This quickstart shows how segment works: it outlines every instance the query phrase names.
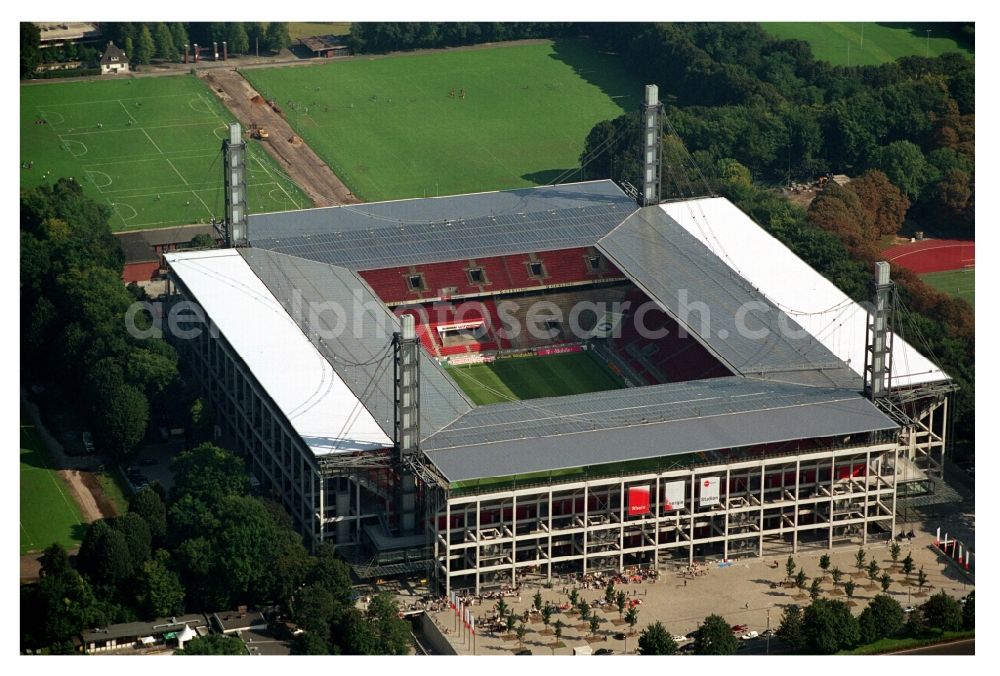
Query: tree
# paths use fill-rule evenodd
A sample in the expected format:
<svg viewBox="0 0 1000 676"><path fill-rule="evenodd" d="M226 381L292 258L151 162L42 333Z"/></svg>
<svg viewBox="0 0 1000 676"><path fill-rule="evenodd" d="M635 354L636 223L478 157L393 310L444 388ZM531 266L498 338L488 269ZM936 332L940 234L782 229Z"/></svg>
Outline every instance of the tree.
<svg viewBox="0 0 1000 676"><path fill-rule="evenodd" d="M634 628L638 621L638 616L639 612L636 606L630 606L625 614L625 622L629 625L630 629L630 633L634 633Z"/></svg>
<svg viewBox="0 0 1000 676"><path fill-rule="evenodd" d="M805 589L807 577L803 569L800 568L796 576L794 581L796 586L800 591Z"/></svg>
<svg viewBox="0 0 1000 676"><path fill-rule="evenodd" d="M896 567L901 552L901 548L899 544L896 540L892 540L889 546L889 552L892 563L894 568Z"/></svg>
<svg viewBox="0 0 1000 676"><path fill-rule="evenodd" d="M533 598L533 607L540 612L543 606L543 602L542 595L540 591L536 591L536 592Z"/></svg>
<svg viewBox="0 0 1000 676"><path fill-rule="evenodd" d="M186 451L175 457L171 464L175 477L173 491L174 499L189 495L210 504L230 495L240 496L249 494L249 482L242 459L210 443L203 443L190 451Z"/></svg>
<svg viewBox="0 0 1000 676"><path fill-rule="evenodd" d="M853 600L853 595L856 589L856 585L853 580L849 579L844 586L844 590L849 600Z"/></svg>
<svg viewBox="0 0 1000 676"><path fill-rule="evenodd" d="M730 655L736 652L739 643L732 632L728 623L720 616L712 614L706 618L699 627L695 640L695 653L699 655Z"/></svg>
<svg viewBox="0 0 1000 676"><path fill-rule="evenodd" d="M359 637L366 632L356 632L353 643L349 640L344 647L344 654L361 654L404 655L408 653L412 643L409 626L406 622L398 617L399 610L398 605L388 594L382 593L373 598L364 617L354 619L355 629L359 629L361 625L367 626L374 641L374 645Z"/></svg>
<svg viewBox="0 0 1000 676"><path fill-rule="evenodd" d="M921 592L923 588L927 582L928 577L924 571L923 565L918 572L917 581L918 587Z"/></svg>
<svg viewBox="0 0 1000 676"><path fill-rule="evenodd" d="M647 626L641 633L638 642L638 653L641 655L672 655L677 653L677 644L660 621L657 621Z"/></svg>
<svg viewBox="0 0 1000 676"><path fill-rule="evenodd" d="M173 655L248 655L247 649L242 640L236 637L222 634L210 634L205 636L194 638L187 642L182 650L175 651Z"/></svg>
<svg viewBox="0 0 1000 676"><path fill-rule="evenodd" d="M547 631L553 615L555 611L551 604L546 603L542 608L541 612L543 624L546 628L546 632Z"/></svg>
<svg viewBox="0 0 1000 676"><path fill-rule="evenodd" d="M795 562L792 556L789 556L787 560L785 565L786 575L786 579L791 579L795 573L795 569L796 567Z"/></svg>
<svg viewBox="0 0 1000 676"><path fill-rule="evenodd" d="M779 626L776 633L781 639L791 647L797 649L803 645L802 610L798 605L792 604L784 608Z"/></svg>
<svg viewBox="0 0 1000 676"><path fill-rule="evenodd" d="M571 606L575 608L577 605L579 600L579 596L578 592L575 588L571 588L568 594L568 596Z"/></svg>
<svg viewBox="0 0 1000 676"><path fill-rule="evenodd" d="M911 202L897 186L893 184L883 172L876 170L871 170L848 183L848 188L858 196L862 207L868 212L872 227L866 234L869 239L874 240L883 235L893 235L897 233L904 221Z"/></svg>
<svg viewBox="0 0 1000 676"><path fill-rule="evenodd" d="M179 52L184 49L185 45L189 45L189 39L183 23L179 22L174 22L170 24L170 30L174 47Z"/></svg>
<svg viewBox="0 0 1000 676"><path fill-rule="evenodd" d="M590 616L589 622L589 626L591 635L596 636L598 630L600 625L600 619L596 613Z"/></svg>
<svg viewBox="0 0 1000 676"><path fill-rule="evenodd" d="M579 615L581 620L585 621L589 619L591 607L588 601L581 599L578 603L577 607Z"/></svg>
<svg viewBox="0 0 1000 676"><path fill-rule="evenodd" d="M502 597L495 603L495 608L501 620L505 618L509 611L509 609Z"/></svg>
<svg viewBox="0 0 1000 676"><path fill-rule="evenodd" d="M824 578L828 571L831 564L831 560L829 554L824 554L820 556L819 562L819 566L824 574Z"/></svg>
<svg viewBox="0 0 1000 676"><path fill-rule="evenodd" d="M513 613L506 615L505 622L506 629L509 635L514 629L517 619Z"/></svg>
<svg viewBox="0 0 1000 676"><path fill-rule="evenodd" d="M899 140L891 143L881 148L878 158L878 166L893 184L899 187L914 202L919 200L923 191L933 177L933 169L926 160L918 145L906 140Z"/></svg>
<svg viewBox="0 0 1000 676"><path fill-rule="evenodd" d="M523 621L518 621L515 631L515 634L518 640L518 644L523 646L523 640L526 633L526 627Z"/></svg>
<svg viewBox="0 0 1000 676"><path fill-rule="evenodd" d="M619 618L622 620L625 609L627 602L627 594L623 591L617 591L615 598L615 604L617 609L619 613Z"/></svg>
<svg viewBox="0 0 1000 676"><path fill-rule="evenodd" d="M613 580L609 580L605 588L605 594L604 596L606 603L610 604L614 603L616 592Z"/></svg>
<svg viewBox="0 0 1000 676"><path fill-rule="evenodd" d="M867 567L867 574L870 581L873 586L875 582L879 575L879 567L877 561L873 558L869 563Z"/></svg>
<svg viewBox="0 0 1000 676"><path fill-rule="evenodd" d="M123 51L127 60L136 64L135 57L134 39L130 36L123 37Z"/></svg>
<svg viewBox="0 0 1000 676"><path fill-rule="evenodd" d="M249 38L243 22L233 22L229 24L227 36L227 48L230 54L245 54L249 52Z"/></svg>
<svg viewBox="0 0 1000 676"><path fill-rule="evenodd" d="M155 50L155 55L159 58L166 61L177 61L179 56L177 47L174 42L172 33L167 24L161 22L156 25L154 34Z"/></svg>
<svg viewBox="0 0 1000 676"><path fill-rule="evenodd" d="M93 421L95 437L101 446L119 458L126 458L145 435L149 419L149 406L147 398L142 392L132 385L123 385L113 390L100 404Z"/></svg>
<svg viewBox="0 0 1000 676"><path fill-rule="evenodd" d="M916 608L909 613L904 629L905 636L914 637L921 637L926 634L928 628L925 620L923 611L920 608Z"/></svg>
<svg viewBox="0 0 1000 676"><path fill-rule="evenodd" d="M971 630L975 628L975 592L973 591L966 596L962 611L962 625L963 629Z"/></svg>
<svg viewBox="0 0 1000 676"><path fill-rule="evenodd" d="M873 598L862 612L858 619L862 643L871 643L886 637L893 636L902 629L904 622L904 612L899 603L885 594L879 594Z"/></svg>
<svg viewBox="0 0 1000 676"><path fill-rule="evenodd" d="M135 53L130 61L143 65L149 64L155 53L155 44L151 33L147 25L143 24L140 30L135 48Z"/></svg>
<svg viewBox="0 0 1000 676"><path fill-rule="evenodd" d="M556 640L560 641L564 625L561 619L557 619L557 620L554 626L554 632Z"/></svg>
<svg viewBox="0 0 1000 676"><path fill-rule="evenodd" d="M338 602L333 593L322 584L307 584L295 594L292 615L296 624L306 632L324 636L329 635L331 624L343 613L344 605Z"/></svg>
<svg viewBox="0 0 1000 676"><path fill-rule="evenodd" d="M157 492L148 487L140 490L131 497L128 509L129 513L136 514L144 520L149 528L150 534L154 542L164 537L166 533L166 506Z"/></svg>
<svg viewBox="0 0 1000 676"><path fill-rule="evenodd" d="M54 544L45 550L41 558L40 579L38 583L22 585L20 602L21 622L21 645L23 650L38 650L47 648L54 652L63 650L74 636L78 635L84 628L101 625L105 621L90 586L84 578L71 567L65 549L60 544Z"/></svg>
<svg viewBox="0 0 1000 676"><path fill-rule="evenodd" d="M819 598L821 593L820 582L819 578L814 578L811 584L809 593L810 599L814 601Z"/></svg>
<svg viewBox="0 0 1000 676"><path fill-rule="evenodd" d="M843 575L842 571L836 565L831 571L831 576L833 580L835 586L839 584L841 579Z"/></svg>
<svg viewBox="0 0 1000 676"><path fill-rule="evenodd" d="M133 513L127 513L122 516L107 520L109 525L123 534L129 551L130 561L130 566L133 571L139 571L143 563L151 557L151 533L148 525L142 517Z"/></svg>
<svg viewBox="0 0 1000 676"><path fill-rule="evenodd" d="M20 76L23 80L33 74L41 61L40 50L40 29L32 22L20 22Z"/></svg>
<svg viewBox="0 0 1000 676"><path fill-rule="evenodd" d="M855 556L855 565L856 569L860 572L865 568L867 555L863 548L859 548L859 549Z"/></svg>
<svg viewBox="0 0 1000 676"><path fill-rule="evenodd" d="M288 23L278 22L270 22L266 30L265 39L266 46L270 51L277 52L289 46L291 42L288 30Z"/></svg>
<svg viewBox="0 0 1000 676"><path fill-rule="evenodd" d="M892 583L892 578L888 572L884 572L879 579L880 585L883 593L888 593L890 587Z"/></svg>
<svg viewBox="0 0 1000 676"><path fill-rule="evenodd" d="M820 599L810 604L804 611L802 619L802 636L805 647L811 652L817 654L833 654L839 650L851 647L857 644L860 638L860 628L845 602Z"/></svg>
<svg viewBox="0 0 1000 676"><path fill-rule="evenodd" d="M929 626L946 631L955 631L961 629L963 624L963 615L961 606L957 600L946 594L943 590L933 595L923 607L924 617Z"/></svg>
<svg viewBox="0 0 1000 676"><path fill-rule="evenodd" d="M903 559L902 564L904 574L908 577L912 574L915 566L914 561L912 554L908 552L906 557Z"/></svg>
<svg viewBox="0 0 1000 676"><path fill-rule="evenodd" d="M112 527L103 519L92 523L88 529L81 544L77 559L79 568L93 583L116 587L125 582L133 573L131 557L125 535Z"/></svg>
<svg viewBox="0 0 1000 676"><path fill-rule="evenodd" d="M183 603L185 592L177 574L170 567L170 555L164 550L158 550L153 558L142 563L135 585L137 606L148 619L178 615L183 612Z"/></svg>

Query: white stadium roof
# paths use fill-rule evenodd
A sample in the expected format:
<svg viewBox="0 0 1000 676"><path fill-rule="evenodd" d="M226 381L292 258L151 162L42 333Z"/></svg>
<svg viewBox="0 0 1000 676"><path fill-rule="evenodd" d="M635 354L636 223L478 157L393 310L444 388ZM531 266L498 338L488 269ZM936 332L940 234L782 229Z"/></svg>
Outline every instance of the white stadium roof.
<svg viewBox="0 0 1000 676"><path fill-rule="evenodd" d="M317 456L345 452L368 451L391 447L393 442L253 271L236 249L216 250L166 254L166 259L181 281L253 374L296 431Z"/></svg>
<svg viewBox="0 0 1000 676"><path fill-rule="evenodd" d="M725 198L703 198L663 204L661 208L690 234L697 238L731 269L748 281L768 300L787 314L858 374L863 375L867 311L758 225L753 220ZM897 335L894 340L892 386L897 387L947 380L949 376Z"/></svg>

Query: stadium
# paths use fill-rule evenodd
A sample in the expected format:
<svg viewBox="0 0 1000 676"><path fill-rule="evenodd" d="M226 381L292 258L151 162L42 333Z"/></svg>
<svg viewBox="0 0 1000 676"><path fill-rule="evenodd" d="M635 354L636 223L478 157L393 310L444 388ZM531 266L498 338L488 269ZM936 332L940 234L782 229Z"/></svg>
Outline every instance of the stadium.
<svg viewBox="0 0 1000 676"><path fill-rule="evenodd" d="M655 87L646 88L643 184L638 191L604 180L504 191L247 215L245 201L245 147L237 124L226 142L225 249L166 254L170 275L168 318L186 329L174 332L175 343L190 356L216 411L218 437L243 456L261 490L283 503L310 545L332 542L363 580L405 575L429 578L439 591L482 590L565 574L792 553L887 539L904 502L942 496L941 462L948 443L948 405L955 387L945 373L894 331L895 294L886 263L873 272L872 306L858 305L723 197L660 200L660 108Z"/></svg>

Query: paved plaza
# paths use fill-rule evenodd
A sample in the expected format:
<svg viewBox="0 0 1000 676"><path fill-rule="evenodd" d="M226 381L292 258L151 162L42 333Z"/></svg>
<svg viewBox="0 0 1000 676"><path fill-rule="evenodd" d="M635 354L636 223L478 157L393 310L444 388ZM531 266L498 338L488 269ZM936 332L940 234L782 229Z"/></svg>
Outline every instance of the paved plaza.
<svg viewBox="0 0 1000 676"><path fill-rule="evenodd" d="M769 610L771 629L777 628L784 606L794 603L809 605L809 595L796 589L770 586L784 581L786 554L774 566L775 558L738 560L721 567L718 562L705 565L706 574L685 579L680 572L662 573L656 581L624 584L617 587L641 602L636 634L622 641L613 636L629 628L619 621L617 609L597 610L601 622L597 637L603 640L589 644L594 650L609 648L616 654L635 653L639 631L659 619L671 634L685 635L694 630L708 614L721 614L731 625L744 624L751 630L763 632L768 625ZM934 534L918 533L915 538L901 543L900 562L908 552L913 556L916 570L923 566L928 578L924 596L919 596L914 573L909 595L902 571L889 570L893 580L889 593L905 607L909 602L916 606L941 589L958 598L973 589L970 579L932 549ZM552 623L561 618L564 624L561 647L554 647L555 635L544 633L545 627L537 614L528 622L523 646L515 639L499 634L491 636L480 629L475 642L475 653L479 655L511 654L525 648L536 654L570 655L574 647L586 645L590 632L577 615L553 614ZM848 600L841 588L850 575L858 585L854 595L855 613L859 613L873 596L882 591L879 586L871 587L866 575L860 575L855 567L856 546L829 551L832 567L839 567L845 574L838 590L828 577L821 585L823 597ZM523 585L518 596L508 596L503 599L519 618L531 606L535 591L541 591L543 599L558 606L568 603L567 593L574 583L557 580L551 589ZM457 630L454 611L443 610L429 613L438 627L447 630L446 636L459 655L472 655L472 646L466 632ZM814 550L793 555L796 566L803 568L808 577L807 588L814 577L822 575L818 560L825 551ZM869 559L873 556L883 570L892 568L886 542L866 546ZM494 614L495 599L485 599L472 605L472 614L481 619ZM580 598L595 601L604 597L603 587L595 589L576 584ZM747 647L752 651L762 650L759 645Z"/></svg>

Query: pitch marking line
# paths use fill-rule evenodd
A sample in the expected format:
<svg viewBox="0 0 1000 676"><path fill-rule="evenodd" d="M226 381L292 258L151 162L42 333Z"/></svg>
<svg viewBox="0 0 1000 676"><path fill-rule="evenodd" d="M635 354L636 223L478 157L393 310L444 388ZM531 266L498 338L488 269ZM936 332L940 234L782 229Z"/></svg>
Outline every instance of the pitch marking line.
<svg viewBox="0 0 1000 676"><path fill-rule="evenodd" d="M96 170L90 170L84 169L90 179L92 184L101 192L103 193L105 189L113 184L113 180L110 175L104 172ZM107 179L107 183L98 184L98 182L94 180L94 175L100 175Z"/></svg>
<svg viewBox="0 0 1000 676"><path fill-rule="evenodd" d="M140 128L142 132L154 147L161 155L165 155L159 147L146 131L144 128Z"/></svg>
<svg viewBox="0 0 1000 676"><path fill-rule="evenodd" d="M138 124L138 120L135 119L130 112L123 102L119 98L118 102L124 110L129 118L131 120L135 123Z"/></svg>

